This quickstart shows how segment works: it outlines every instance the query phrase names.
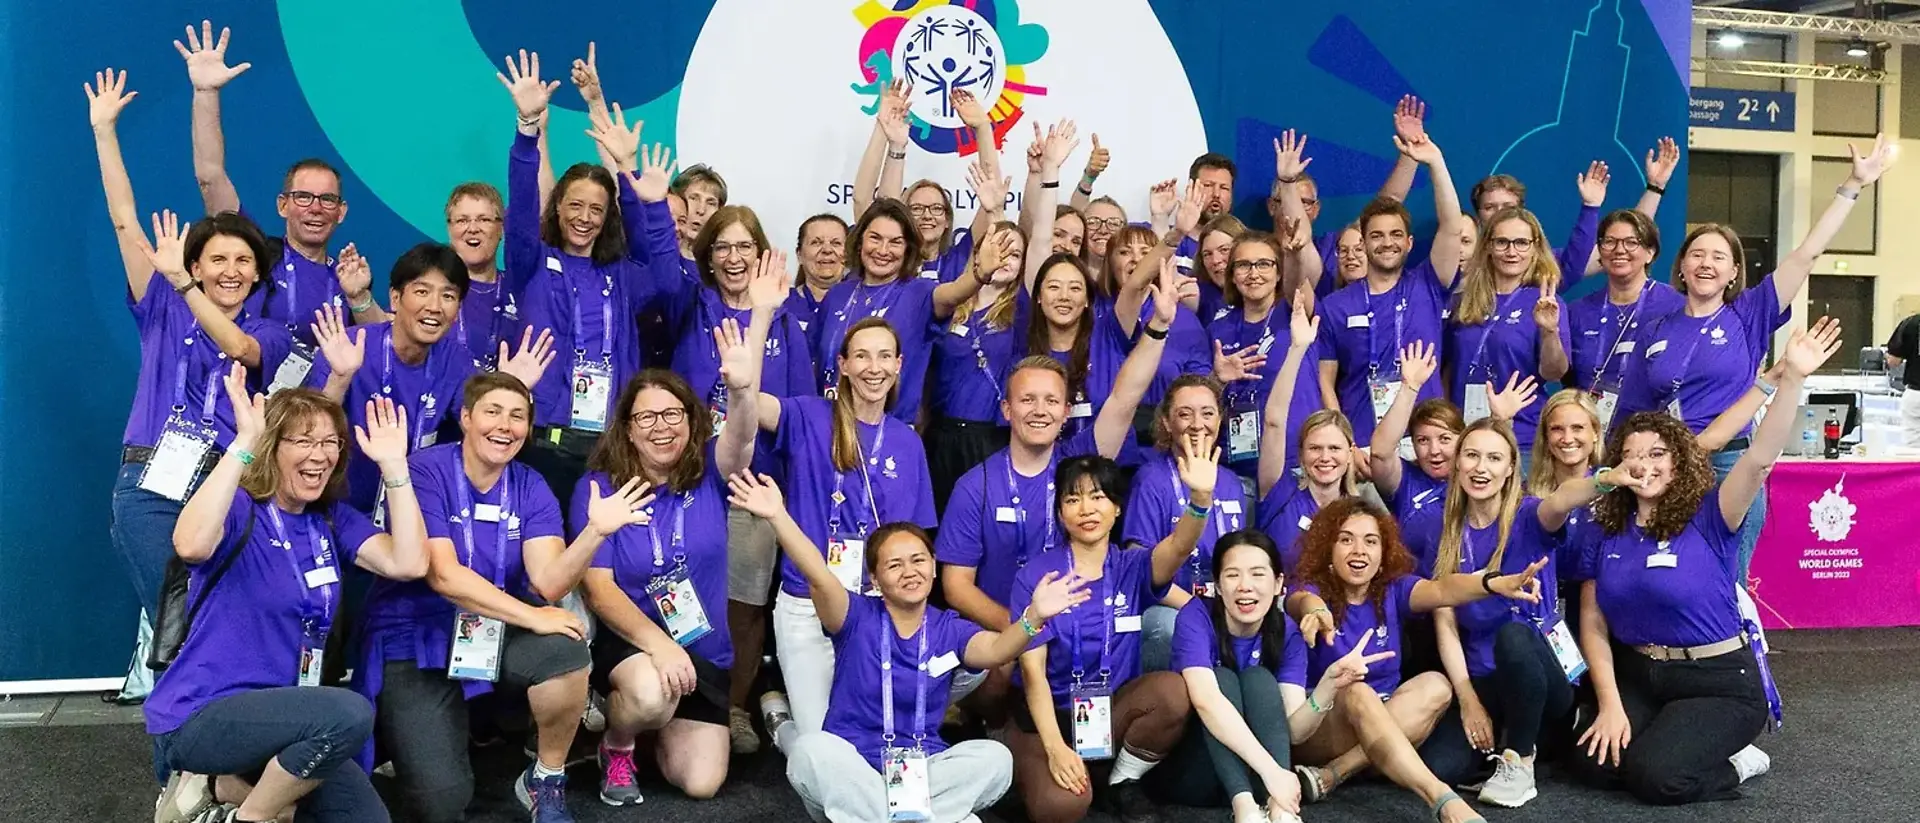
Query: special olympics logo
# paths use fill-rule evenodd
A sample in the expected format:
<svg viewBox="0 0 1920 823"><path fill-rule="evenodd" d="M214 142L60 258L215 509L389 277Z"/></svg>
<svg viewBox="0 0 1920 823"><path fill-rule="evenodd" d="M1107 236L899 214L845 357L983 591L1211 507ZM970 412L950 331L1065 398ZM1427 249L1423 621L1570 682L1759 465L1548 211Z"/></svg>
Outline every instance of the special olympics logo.
<svg viewBox="0 0 1920 823"><path fill-rule="evenodd" d="M877 0L869 0L853 10L855 18L868 28L859 45L859 68L863 82L852 85L854 91L871 99L863 112L876 114L882 93L898 77L912 84L909 138L927 153L969 155L975 152L974 135L964 125L948 99L952 90L970 91L987 109L997 141L1024 115L1022 105L1027 95L1044 95L1047 89L1026 83L1026 68L1046 54L1049 36L1042 26L1020 23L1016 0L893 0L891 9Z"/></svg>
<svg viewBox="0 0 1920 823"><path fill-rule="evenodd" d="M1834 487L1828 490L1817 500L1810 504L1810 527L1822 542L1840 542L1848 537L1854 524L1858 509L1844 494L1844 476Z"/></svg>

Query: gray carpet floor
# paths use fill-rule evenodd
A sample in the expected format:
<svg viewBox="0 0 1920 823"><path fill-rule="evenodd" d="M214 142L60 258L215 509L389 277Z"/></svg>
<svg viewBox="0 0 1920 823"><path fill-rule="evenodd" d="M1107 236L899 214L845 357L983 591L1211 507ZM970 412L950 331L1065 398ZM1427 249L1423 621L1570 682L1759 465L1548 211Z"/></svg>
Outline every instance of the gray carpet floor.
<svg viewBox="0 0 1920 823"><path fill-rule="evenodd" d="M1847 632L1783 632L1774 637L1774 663L1787 703L1787 728L1759 742L1773 757L1773 772L1748 784L1741 800L1674 809L1642 807L1624 796L1591 791L1549 774L1543 776L1538 799L1521 810L1483 809L1490 821L1577 823L1584 821L1908 821L1920 819L1920 744L1913 736L1920 723L1920 628ZM93 823L150 820L153 799L147 738L136 725L0 729L0 759L15 775L0 796L0 820L9 823ZM731 780L718 798L698 804L677 796L654 775L642 775L647 801L635 809L610 809L597 802L592 765L575 768L570 806L581 823L653 820L751 821L802 821L806 816L785 780L779 755L765 753L736 760ZM1308 823L1428 820L1422 806L1410 795L1386 785L1362 784L1344 788L1333 799L1305 810ZM477 822L525 820L510 794L508 781L525 760L509 746L498 746L475 755L481 786L468 820ZM1228 821L1226 811L1166 808L1161 815L1170 822ZM1017 823L1024 818L1010 802L999 809L1002 820Z"/></svg>

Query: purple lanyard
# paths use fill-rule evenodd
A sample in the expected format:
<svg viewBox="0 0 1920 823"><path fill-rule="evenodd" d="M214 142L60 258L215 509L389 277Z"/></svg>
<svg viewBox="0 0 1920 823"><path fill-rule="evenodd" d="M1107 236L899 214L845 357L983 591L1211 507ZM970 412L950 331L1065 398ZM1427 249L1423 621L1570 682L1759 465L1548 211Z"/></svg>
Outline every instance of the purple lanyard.
<svg viewBox="0 0 1920 823"><path fill-rule="evenodd" d="M1004 473L1010 501L1015 512L1017 520L1015 526L1016 569L1024 567L1028 561L1026 524L1026 510L1022 505L1012 463L1010 450L1002 450L1005 456ZM1047 479L1045 527L1043 535L1042 554L1053 548L1055 535L1055 488L1053 476L1058 464L1057 454L1050 453L1049 464L1046 473Z"/></svg>
<svg viewBox="0 0 1920 823"><path fill-rule="evenodd" d="M1484 324L1484 331L1474 355L1467 363L1467 374L1463 377L1470 386L1472 382L1472 373L1478 366L1489 382L1495 377L1481 364L1489 341L1495 333L1499 322L1506 314L1508 303L1520 293L1521 288L1517 288L1505 296L1496 295L1496 304L1493 315Z"/></svg>
<svg viewBox="0 0 1920 823"><path fill-rule="evenodd" d="M856 509L854 521L858 534L862 537L879 524L880 517L866 467L869 453L878 459L884 440L884 434L887 421L884 417L876 429L876 434L871 451L862 448L856 458L868 507L873 516L872 523L863 525ZM830 510L828 529L830 538L838 533L841 511L844 507L846 472L836 470L833 496L836 500ZM857 435L854 440L858 445Z"/></svg>
<svg viewBox="0 0 1920 823"><path fill-rule="evenodd" d="M1004 399L1000 384L990 367L989 360L983 349L982 342L988 308L984 308L974 312L981 325L969 329L968 337L977 367L994 394L996 404Z"/></svg>
<svg viewBox="0 0 1920 823"><path fill-rule="evenodd" d="M839 374L837 360L841 350L842 340L823 334L822 343L826 350L823 358L826 362L823 372L825 379L825 390L832 391L836 385ZM855 283L837 316L845 323L840 335L857 322L852 315L854 301L858 298L863 309L870 309L876 300L872 295L861 298L862 293L868 291L868 285L862 280ZM884 318L884 314L897 300L897 292L904 281L896 277L895 281L873 288L885 298L881 301L879 312L866 314L861 317L876 316ZM907 352L901 352L902 360L906 357Z"/></svg>
<svg viewBox="0 0 1920 823"><path fill-rule="evenodd" d="M218 370L210 370L208 377L207 388L203 398L201 420L203 424L211 425L215 418L216 403L221 375ZM178 362L175 378L174 397L171 412L176 416L182 416L186 409L185 392L188 365L187 357Z"/></svg>
<svg viewBox="0 0 1920 823"><path fill-rule="evenodd" d="M1620 344L1624 340L1644 303L1645 298L1651 289L1652 282L1649 278L1643 286L1631 309L1619 322L1620 332L1610 344L1602 341L1607 347L1603 352L1601 362L1596 368L1592 383L1595 391L1599 391L1606 371L1612 360ZM1611 300L1603 300L1602 305L1603 318L1612 305Z"/></svg>
<svg viewBox="0 0 1920 823"><path fill-rule="evenodd" d="M289 330L297 330L297 307L296 300L298 289L298 265L294 260L298 255L290 244L283 244L283 261L288 283L286 291L286 325Z"/></svg>
<svg viewBox="0 0 1920 823"><path fill-rule="evenodd" d="M508 539L511 502L511 485L510 478L512 467L511 463L507 471L502 473L498 481L500 489L499 519L496 523L496 537L493 555L493 573L491 577L495 587L504 591L507 562L505 556ZM472 497L471 482L462 470L456 486L458 494L457 500L466 550L464 565L470 569L474 569L477 549L473 533L473 523L477 518L477 508Z"/></svg>
<svg viewBox="0 0 1920 823"><path fill-rule="evenodd" d="M676 565L685 564L684 546L684 528L686 511L693 503L692 491L681 494L679 506L672 506L676 513L669 545ZM650 523L648 529L651 543L654 572L657 576L661 569L665 567L666 555L660 539L660 529ZM669 497L662 497L654 504L655 514L658 515L661 504L673 499Z"/></svg>
<svg viewBox="0 0 1920 823"><path fill-rule="evenodd" d="M300 560L297 556L277 504L269 500L263 504L266 508L280 545L289 561L289 568L293 571L297 589L301 593L303 604L303 620L311 624L316 624L330 628L334 610L334 589L339 586L337 570L334 582L315 587L308 585L306 574L302 572ZM310 515L302 515L303 535L313 561L314 571L333 567L332 556L326 537L316 539L312 532ZM317 587L321 593L319 612L315 613L312 592Z"/></svg>
<svg viewBox="0 0 1920 823"><path fill-rule="evenodd" d="M890 614L882 607L879 622L880 637L879 650L882 696L883 746L890 748L896 737L892 661L894 625ZM916 749L922 748L925 736L926 706L926 686L929 676L926 672L930 620L924 615L918 633L918 651L913 673L916 685L916 708L911 734Z"/></svg>
<svg viewBox="0 0 1920 823"><path fill-rule="evenodd" d="M1379 297L1394 300L1394 343L1392 349L1385 355L1398 367L1400 354L1403 348L1404 317L1407 306L1402 287L1405 281L1405 273L1392 289ZM1374 296L1369 293L1366 297L1368 340L1367 350L1368 364L1368 380L1372 381L1378 378L1380 359L1376 347L1374 317Z"/></svg>
<svg viewBox="0 0 1920 823"><path fill-rule="evenodd" d="M495 282L494 303L489 314L487 337L488 345L487 353L476 360L476 365L483 370L491 370L497 357L497 345L500 341L499 325L507 303L511 302L511 296L497 278ZM471 353L471 346L464 311L456 315L455 331L461 348ZM470 286L469 298L478 293Z"/></svg>
<svg viewBox="0 0 1920 823"><path fill-rule="evenodd" d="M1701 341L1708 333L1726 307L1724 303L1721 307L1705 319L1694 337L1671 382L1671 393L1676 396L1680 390L1694 357L1697 353Z"/></svg>
<svg viewBox="0 0 1920 823"><path fill-rule="evenodd" d="M1110 681L1111 671L1109 663L1114 615L1109 611L1113 594L1113 555L1116 549L1110 546L1103 561L1103 571L1101 581L1101 597L1097 600L1089 600L1080 605L1093 604L1090 608L1099 610L1102 627L1101 653L1098 662L1101 667L1099 671L1102 684ZM1075 617L1071 642L1071 676L1076 687L1082 684L1085 673L1082 648L1081 621ZM1074 565L1072 554L1069 550L1066 554L1066 574L1072 574Z"/></svg>
<svg viewBox="0 0 1920 823"><path fill-rule="evenodd" d="M414 415L414 430L409 448L418 448L425 432L437 426L437 420L429 421L429 408L437 408L431 389L437 383L433 378L434 352L435 346L428 346L426 359L421 370L425 374L428 391L422 395L420 402L422 406ZM383 338L383 361L381 394L391 398L393 394L393 336L396 332L390 324L387 333ZM404 394L398 404L405 406L408 399Z"/></svg>
<svg viewBox="0 0 1920 823"><path fill-rule="evenodd" d="M602 293L601 312L602 326L600 355L603 362L611 364L613 341L612 297L613 280L610 274L602 273L604 283ZM573 278L563 274L568 286L570 296L576 359L584 359L587 353L579 338L584 326L581 310L581 301L578 287Z"/></svg>

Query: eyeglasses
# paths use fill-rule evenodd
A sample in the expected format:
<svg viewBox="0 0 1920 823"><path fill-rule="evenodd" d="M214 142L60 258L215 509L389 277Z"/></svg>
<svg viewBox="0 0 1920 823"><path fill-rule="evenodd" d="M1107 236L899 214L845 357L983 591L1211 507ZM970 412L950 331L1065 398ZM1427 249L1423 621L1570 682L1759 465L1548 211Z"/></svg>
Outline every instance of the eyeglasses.
<svg viewBox="0 0 1920 823"><path fill-rule="evenodd" d="M758 250L757 242L752 241L743 241L735 243L716 243L712 245L711 250L712 254L717 257L723 257L731 255L736 255L750 257L754 256Z"/></svg>
<svg viewBox="0 0 1920 823"><path fill-rule="evenodd" d="M1600 240L1598 245L1603 250L1608 251L1623 250L1631 252L1640 249L1643 245L1638 238L1630 237L1607 237Z"/></svg>
<svg viewBox="0 0 1920 823"><path fill-rule="evenodd" d="M462 231L475 226L485 228L501 222L501 218L497 216L464 216L449 220L449 225L458 231Z"/></svg>
<svg viewBox="0 0 1920 823"><path fill-rule="evenodd" d="M1272 259L1235 260L1231 267L1235 274L1257 273L1266 274L1274 272L1277 268L1277 261Z"/></svg>
<svg viewBox="0 0 1920 823"><path fill-rule="evenodd" d="M632 414L629 419L635 425L643 429L649 429L662 422L669 426L679 425L687 419L686 411L682 408L671 408L663 410L645 410Z"/></svg>
<svg viewBox="0 0 1920 823"><path fill-rule="evenodd" d="M1310 208L1320 204L1318 198L1308 198L1302 197L1301 202L1303 208ZM1277 196L1269 197L1269 203L1271 207L1277 208L1283 206L1283 199Z"/></svg>
<svg viewBox="0 0 1920 823"><path fill-rule="evenodd" d="M330 193L318 194L302 190L291 190L281 194L299 207L310 207L317 201L323 210L331 211L336 210L344 204L344 199L338 195Z"/></svg>
<svg viewBox="0 0 1920 823"><path fill-rule="evenodd" d="M318 448L329 454L339 454L344 446L344 440L338 436L317 440L305 437L283 437L279 441L294 451L309 454Z"/></svg>
<svg viewBox="0 0 1920 823"><path fill-rule="evenodd" d="M945 212L945 208L940 205L913 205L909 207L910 215L916 218L934 216L944 216Z"/></svg>
<svg viewBox="0 0 1920 823"><path fill-rule="evenodd" d="M1102 229L1108 232L1115 232L1128 225L1123 218L1088 218L1084 222L1089 229Z"/></svg>
<svg viewBox="0 0 1920 823"><path fill-rule="evenodd" d="M1510 249L1525 252L1531 250L1533 243L1532 238L1513 238L1497 237L1490 240L1490 246L1496 251L1506 251Z"/></svg>

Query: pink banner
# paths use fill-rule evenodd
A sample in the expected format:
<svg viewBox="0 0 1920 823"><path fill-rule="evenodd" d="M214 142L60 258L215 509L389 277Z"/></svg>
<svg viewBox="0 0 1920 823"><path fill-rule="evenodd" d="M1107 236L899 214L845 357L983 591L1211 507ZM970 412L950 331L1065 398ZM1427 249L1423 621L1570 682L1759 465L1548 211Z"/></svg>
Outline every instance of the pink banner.
<svg viewBox="0 0 1920 823"><path fill-rule="evenodd" d="M1768 513L1751 566L1748 585L1766 628L1837 628L1920 625L1920 462L1781 461L1775 465L1768 482Z"/></svg>

